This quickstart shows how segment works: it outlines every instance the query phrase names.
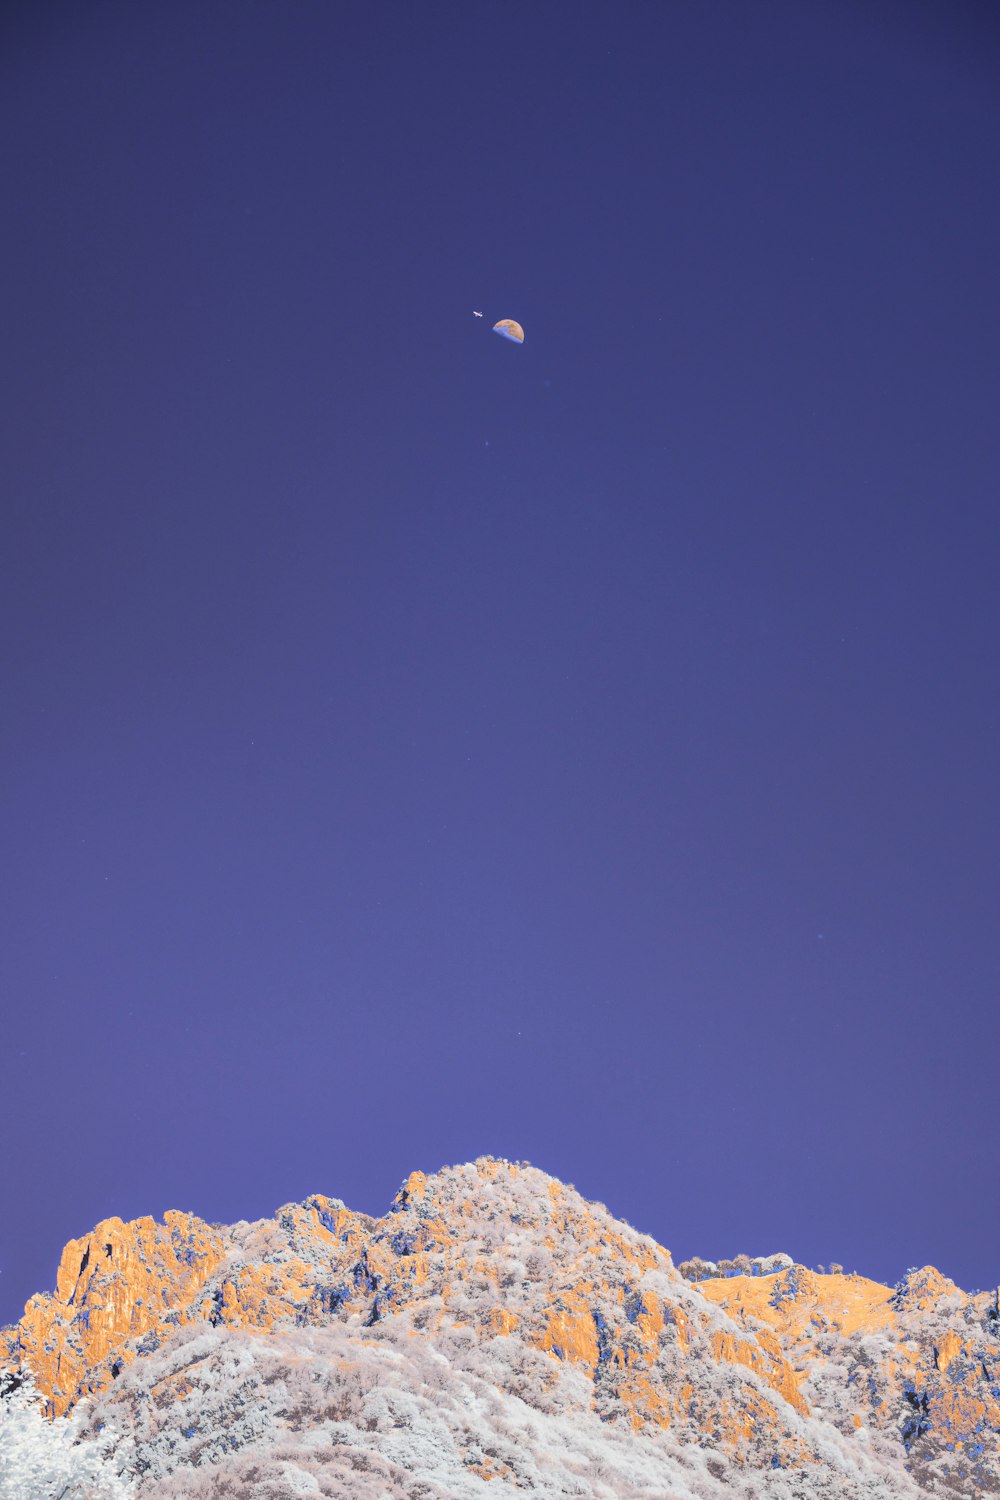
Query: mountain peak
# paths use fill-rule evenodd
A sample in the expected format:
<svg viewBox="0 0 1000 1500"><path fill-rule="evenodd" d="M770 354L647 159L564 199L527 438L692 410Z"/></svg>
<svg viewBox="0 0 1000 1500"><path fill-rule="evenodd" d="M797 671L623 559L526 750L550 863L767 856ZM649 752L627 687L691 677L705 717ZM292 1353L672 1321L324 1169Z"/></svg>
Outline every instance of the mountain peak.
<svg viewBox="0 0 1000 1500"><path fill-rule="evenodd" d="M140 1453L153 1442L148 1394L156 1392L156 1423L173 1422L176 1464L223 1461L179 1426L193 1378L207 1401L227 1370L281 1364L301 1347L322 1381L326 1360L381 1364L377 1349L403 1350L395 1377L406 1383L418 1347L454 1365L497 1372L494 1388L541 1412L564 1408L616 1445L623 1432L652 1445L667 1469L678 1483L693 1453L712 1452L728 1485L757 1468L839 1476L831 1496L916 1494L932 1476L959 1470L985 1494L999 1472L992 1431L1000 1426L997 1343L989 1296L968 1297L932 1268L909 1272L895 1290L857 1276L810 1271L784 1255L675 1267L667 1249L530 1164L482 1157L432 1173L410 1172L380 1219L355 1212L337 1198L317 1193L283 1206L269 1219L221 1227L179 1210L131 1221L108 1218L62 1251L54 1292L32 1296L18 1325L3 1334L0 1353L10 1369L30 1371L51 1415L61 1417L90 1396L107 1428ZM512 1480L522 1462L514 1452L501 1468L478 1465L480 1478ZM221 1456L243 1450L235 1429ZM712 1495L710 1467L698 1495Z"/></svg>

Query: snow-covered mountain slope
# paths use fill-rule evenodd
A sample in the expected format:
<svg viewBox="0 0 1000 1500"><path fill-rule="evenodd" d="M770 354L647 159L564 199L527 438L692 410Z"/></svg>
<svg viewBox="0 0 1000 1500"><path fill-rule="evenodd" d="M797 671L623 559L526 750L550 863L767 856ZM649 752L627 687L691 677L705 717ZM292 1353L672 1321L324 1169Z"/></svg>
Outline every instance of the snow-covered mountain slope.
<svg viewBox="0 0 1000 1500"><path fill-rule="evenodd" d="M189 1215L102 1224L63 1252L55 1294L32 1297L21 1324L0 1336L0 1362L30 1373L53 1421L44 1424L19 1389L6 1402L8 1473L0 1456L0 1497L45 1494L24 1488L23 1467L54 1443L52 1462L90 1464L73 1495L122 1494L144 1496L468 1497L519 1492L600 1497L869 1497L1000 1494L1000 1337L996 1297L964 1294L929 1267L891 1289L855 1276L814 1274L782 1257L721 1269L702 1262L678 1272L664 1248L533 1167L486 1158L428 1176L412 1173L384 1218L374 1220L316 1196L255 1224L209 1226Z"/></svg>

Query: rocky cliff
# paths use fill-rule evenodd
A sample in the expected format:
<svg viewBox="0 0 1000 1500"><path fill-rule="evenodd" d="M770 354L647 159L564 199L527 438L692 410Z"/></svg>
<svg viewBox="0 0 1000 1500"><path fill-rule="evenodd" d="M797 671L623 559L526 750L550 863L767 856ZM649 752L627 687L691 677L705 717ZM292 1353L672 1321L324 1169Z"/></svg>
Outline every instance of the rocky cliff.
<svg viewBox="0 0 1000 1500"><path fill-rule="evenodd" d="M30 1374L57 1426L70 1410L131 1494L148 1495L462 1496L532 1490L537 1494L650 1497L987 1495L1000 1493L1000 1314L995 1293L966 1294L931 1268L911 1272L893 1289L854 1275L814 1273L783 1258L678 1269L661 1246L533 1167L486 1158L427 1177L415 1171L380 1220L354 1213L336 1199L316 1195L251 1225L211 1226L188 1214L104 1223L63 1250L54 1292L31 1297L20 1324L0 1334L0 1365Z"/></svg>

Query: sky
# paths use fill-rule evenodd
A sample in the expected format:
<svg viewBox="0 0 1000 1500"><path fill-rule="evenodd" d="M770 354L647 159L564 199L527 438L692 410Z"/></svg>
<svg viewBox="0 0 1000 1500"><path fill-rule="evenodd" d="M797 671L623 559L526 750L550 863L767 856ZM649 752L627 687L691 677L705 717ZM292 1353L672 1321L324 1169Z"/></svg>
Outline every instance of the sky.
<svg viewBox="0 0 1000 1500"><path fill-rule="evenodd" d="M0 43L0 131L4 160L0 602L0 1036L7 1123L0 1172L0 1323L53 1283L61 1246L103 1219L187 1209L215 1223L257 1218L315 1191L382 1214L404 1175L489 1154L531 1161L653 1235L678 1258L783 1252L890 1281L929 1262L969 1290L1000 1282L997 1246L1000 828L1000 507L1000 17L989 3L791 0L532 3L94 3L8 7ZM523 347L491 333L502 316L523 323Z"/></svg>

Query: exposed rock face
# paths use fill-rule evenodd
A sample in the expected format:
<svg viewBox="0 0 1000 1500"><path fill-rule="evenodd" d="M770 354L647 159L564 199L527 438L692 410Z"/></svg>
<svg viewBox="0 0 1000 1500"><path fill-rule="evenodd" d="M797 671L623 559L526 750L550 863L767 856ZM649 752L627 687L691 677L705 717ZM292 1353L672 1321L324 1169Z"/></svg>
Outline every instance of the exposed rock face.
<svg viewBox="0 0 1000 1500"><path fill-rule="evenodd" d="M50 1413L61 1415L83 1395L101 1390L121 1367L147 1346L144 1334L160 1340L172 1324L189 1321L192 1298L231 1250L231 1231L210 1227L192 1215L171 1211L160 1226L149 1216L126 1224L116 1218L102 1221L89 1236L67 1243L58 1266L55 1295L41 1294L31 1297L16 1332L15 1359L27 1364L50 1402Z"/></svg>
<svg viewBox="0 0 1000 1500"><path fill-rule="evenodd" d="M316 1432L325 1433L318 1494L364 1494L355 1459L364 1450L376 1494L408 1494L406 1473L434 1496L530 1488L545 1494L859 1496L1000 1494L1000 1315L994 1295L963 1293L931 1268L908 1274L895 1290L856 1276L815 1274L780 1257L748 1264L754 1272L690 1281L679 1275L665 1249L535 1168L484 1158L471 1165L408 1177L385 1218L373 1220L321 1195L280 1209L272 1220L219 1228L182 1213L131 1222L107 1220L62 1253L55 1293L33 1296L18 1327L0 1334L0 1365L29 1368L55 1417L94 1395L93 1415L142 1495L244 1493L210 1486L290 1441L289 1434L310 1434L309 1464L319 1464ZM425 1459L397 1457L399 1416L383 1409L388 1380L410 1400L413 1432L453 1400L459 1412L492 1390L504 1441L458 1440L455 1425L431 1446L438 1464L446 1439L456 1454L439 1491ZM538 1423L573 1421L601 1458L557 1457L554 1431L545 1439L552 1469L533 1480L534 1450L511 1439L514 1404ZM442 1383L437 1408L426 1394L432 1367ZM439 1367L443 1359L451 1379L481 1383L452 1391Z"/></svg>

